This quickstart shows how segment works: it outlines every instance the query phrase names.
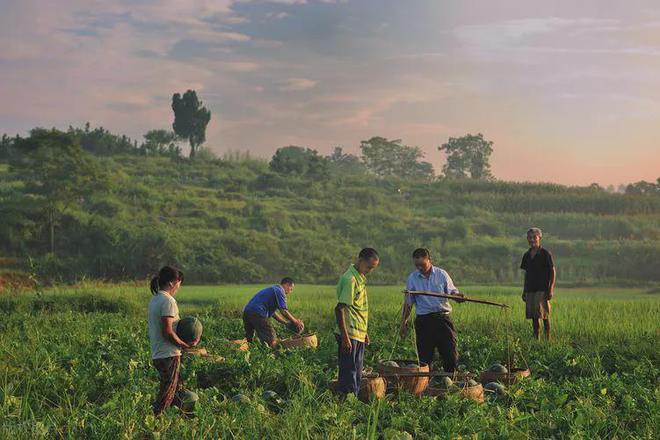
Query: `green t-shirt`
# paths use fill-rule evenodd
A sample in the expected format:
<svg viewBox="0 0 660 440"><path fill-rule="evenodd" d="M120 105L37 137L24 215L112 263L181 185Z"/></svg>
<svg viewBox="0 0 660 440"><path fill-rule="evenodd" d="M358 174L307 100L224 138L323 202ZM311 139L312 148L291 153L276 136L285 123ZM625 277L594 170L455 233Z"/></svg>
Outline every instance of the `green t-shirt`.
<svg viewBox="0 0 660 440"><path fill-rule="evenodd" d="M358 271L352 264L342 276L337 285L337 302L348 305L348 314L346 323L349 337L360 342L365 342L365 338L367 333L368 315L368 303L366 285L366 277Z"/></svg>

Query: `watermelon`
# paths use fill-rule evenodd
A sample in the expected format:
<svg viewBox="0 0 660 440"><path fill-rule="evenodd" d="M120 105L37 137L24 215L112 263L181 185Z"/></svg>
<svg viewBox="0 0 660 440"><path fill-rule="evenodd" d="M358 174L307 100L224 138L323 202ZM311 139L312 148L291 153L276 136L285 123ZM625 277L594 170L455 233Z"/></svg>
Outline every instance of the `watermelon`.
<svg viewBox="0 0 660 440"><path fill-rule="evenodd" d="M444 376L439 378L436 382L441 389L445 389L445 390L449 389L453 386L453 382L452 379L446 376Z"/></svg>
<svg viewBox="0 0 660 440"><path fill-rule="evenodd" d="M472 387L477 386L478 384L475 380L471 379L467 382L467 386Z"/></svg>
<svg viewBox="0 0 660 440"><path fill-rule="evenodd" d="M488 382L484 387L485 390L495 394L496 395L501 395L505 394L506 390L505 386L499 383L495 382Z"/></svg>
<svg viewBox="0 0 660 440"><path fill-rule="evenodd" d="M183 390L178 392L176 396L180 402L179 406L181 410L185 413L193 413L196 403L199 399L198 395L194 392L189 390Z"/></svg>
<svg viewBox="0 0 660 440"><path fill-rule="evenodd" d="M508 371L506 367L499 363L494 363L489 369L490 372L501 373L508 373Z"/></svg>
<svg viewBox="0 0 660 440"><path fill-rule="evenodd" d="M179 320L177 324L176 329L177 336L185 342L190 343L196 339L201 338L203 328L202 324L200 320L194 317L186 317Z"/></svg>
<svg viewBox="0 0 660 440"><path fill-rule="evenodd" d="M385 361L381 363L384 367L385 366L397 368L399 368L399 364L397 362L393 361L389 360L391 361Z"/></svg>
<svg viewBox="0 0 660 440"><path fill-rule="evenodd" d="M250 399L246 396L244 394L238 393L231 398L232 401L239 403L249 403L250 401Z"/></svg>

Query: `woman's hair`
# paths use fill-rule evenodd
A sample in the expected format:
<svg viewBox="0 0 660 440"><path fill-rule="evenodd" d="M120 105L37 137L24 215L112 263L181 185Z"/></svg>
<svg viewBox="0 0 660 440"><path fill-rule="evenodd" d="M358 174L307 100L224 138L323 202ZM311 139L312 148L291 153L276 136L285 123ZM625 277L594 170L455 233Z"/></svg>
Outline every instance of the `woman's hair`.
<svg viewBox="0 0 660 440"><path fill-rule="evenodd" d="M153 277L150 284L150 290L154 295L160 290L166 286L170 283L179 281L183 282L184 278L183 274L180 270L175 267L171 266L163 266L160 270L157 276Z"/></svg>

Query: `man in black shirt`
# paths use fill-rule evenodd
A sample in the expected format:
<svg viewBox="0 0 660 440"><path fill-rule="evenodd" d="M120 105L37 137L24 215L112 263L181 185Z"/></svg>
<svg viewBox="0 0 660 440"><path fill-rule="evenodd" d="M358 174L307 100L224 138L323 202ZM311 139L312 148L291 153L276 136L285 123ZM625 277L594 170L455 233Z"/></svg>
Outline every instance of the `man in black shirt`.
<svg viewBox="0 0 660 440"><path fill-rule="evenodd" d="M556 274L552 254L541 246L542 231L538 228L530 228L527 233L527 238L530 248L523 256L520 268L526 271L522 298L526 305L526 318L532 320L533 330L535 338L540 340L540 321L542 318L544 325L544 332L546 340L550 340L550 314L551 310L550 301L553 297L553 293Z"/></svg>

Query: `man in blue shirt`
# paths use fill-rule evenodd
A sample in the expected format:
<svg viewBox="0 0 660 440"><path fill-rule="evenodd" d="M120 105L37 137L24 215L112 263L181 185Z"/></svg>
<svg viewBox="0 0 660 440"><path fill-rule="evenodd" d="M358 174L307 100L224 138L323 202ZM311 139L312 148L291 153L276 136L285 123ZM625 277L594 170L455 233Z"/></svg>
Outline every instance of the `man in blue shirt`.
<svg viewBox="0 0 660 440"><path fill-rule="evenodd" d="M298 333L302 332L304 325L303 321L294 317L288 310L286 296L293 291L295 284L293 279L286 277L278 284L265 288L254 295L244 308L243 313L243 320L246 338L248 342L252 342L255 331L260 340L272 347L277 344L277 336L275 331L269 320L272 316L277 322L287 325Z"/></svg>
<svg viewBox="0 0 660 440"><path fill-rule="evenodd" d="M405 339L408 329L408 322L413 304L416 308L415 326L417 349L420 362L431 365L434 353L437 349L443 361L444 370L451 373L457 369L458 355L456 347L456 332L449 315L452 309L448 299L429 296L406 294L403 310L400 331L400 336ZM407 290L449 294L461 298L463 296L454 285L452 279L446 271L432 264L429 250L425 248L418 248L413 253L412 257L417 270L410 274L407 281Z"/></svg>

